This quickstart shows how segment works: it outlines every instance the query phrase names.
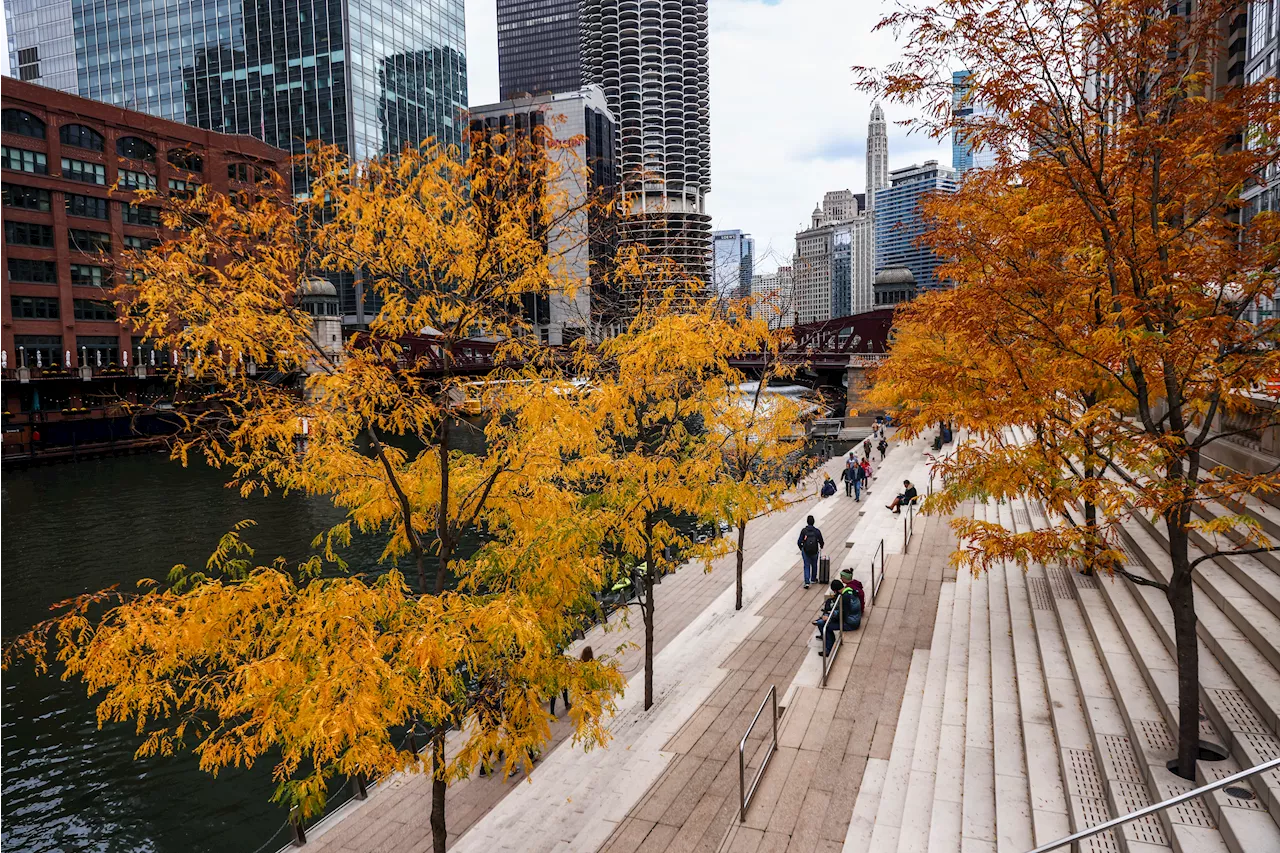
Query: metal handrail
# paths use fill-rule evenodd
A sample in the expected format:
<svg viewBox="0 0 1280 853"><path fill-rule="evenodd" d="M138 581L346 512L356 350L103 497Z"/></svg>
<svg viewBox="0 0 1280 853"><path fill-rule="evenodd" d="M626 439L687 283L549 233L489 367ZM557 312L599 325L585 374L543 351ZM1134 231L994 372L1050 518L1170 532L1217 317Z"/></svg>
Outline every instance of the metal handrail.
<svg viewBox="0 0 1280 853"><path fill-rule="evenodd" d="M908 503L906 508L907 512L903 519L903 554L908 553L909 544L914 531L914 503Z"/></svg>
<svg viewBox="0 0 1280 853"><path fill-rule="evenodd" d="M1027 853L1046 853L1127 823L1158 812L1207 793L1272 769L1280 768L1280 758L1275 758L1200 787L1095 826L1077 832L1073 834L1033 849Z"/></svg>
<svg viewBox="0 0 1280 853"><path fill-rule="evenodd" d="M842 643L843 632L843 590L837 596L827 620L823 625L821 640L824 652L821 683L824 688L827 684L831 665ZM836 637L829 654L825 649L827 627L833 617L839 620L836 623Z"/></svg>
<svg viewBox="0 0 1280 853"><path fill-rule="evenodd" d="M871 599L873 604L875 603L879 588L885 577L884 539L882 537L875 553L874 551L871 561ZM878 579L876 574L877 556L879 557L879 563L880 571Z"/></svg>
<svg viewBox="0 0 1280 853"><path fill-rule="evenodd" d="M778 745L777 726L778 711L776 685L772 685L748 727L739 745L740 787L740 822L745 822L747 810L751 799L755 793L766 767L777 750ZM765 708L772 701L772 742L754 778L749 791L745 788L745 751L747 740Z"/></svg>

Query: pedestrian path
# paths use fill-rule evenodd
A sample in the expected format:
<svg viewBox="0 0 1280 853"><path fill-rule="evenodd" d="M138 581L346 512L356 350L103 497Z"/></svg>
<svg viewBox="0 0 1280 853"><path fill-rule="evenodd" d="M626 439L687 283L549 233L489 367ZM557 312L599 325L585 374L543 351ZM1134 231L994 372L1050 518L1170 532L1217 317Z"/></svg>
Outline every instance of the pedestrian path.
<svg viewBox="0 0 1280 853"><path fill-rule="evenodd" d="M656 586L655 631L655 688L658 700L651 715L657 718L667 705L699 700L700 695L677 696L677 701L665 702L669 693L681 694L693 676L687 674L710 637L721 637L732 616L735 557L731 554L716 560L708 573L699 565L686 565ZM351 801L308 831L308 851L430 850L431 832L426 818L430 802L430 779L425 775L398 775L371 789L369 799ZM812 512L823 526L826 515L846 499L841 495L823 502L812 498L821 482L821 474L815 474L792 495L793 504L749 524L744 545L744 610L757 606L769 580L765 566L794 563L797 557L794 543L806 514ZM634 693L643 685L643 626L638 612L613 615L608 626L597 626L580 645L590 644L598 655L613 654L635 690L628 690L613 725L614 739L607 752L626 751L621 744L629 732L643 733L647 724L624 719L628 702L639 705ZM523 773L506 780L475 775L451 785L446 799L450 846L513 792L540 786L527 784ZM559 764L584 767L607 751L598 751L595 759L570 745L561 747L572 731L564 719L552 723L552 743L532 774L535 781L557 774ZM674 639L688 635L683 651L663 657ZM837 474L841 462L833 459L824 469ZM679 706L665 712L678 713Z"/></svg>

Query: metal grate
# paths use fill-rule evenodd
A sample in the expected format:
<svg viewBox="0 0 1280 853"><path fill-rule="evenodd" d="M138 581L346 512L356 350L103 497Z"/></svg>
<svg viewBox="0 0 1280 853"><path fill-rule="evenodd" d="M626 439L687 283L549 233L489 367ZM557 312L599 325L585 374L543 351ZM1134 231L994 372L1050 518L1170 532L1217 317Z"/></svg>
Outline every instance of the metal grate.
<svg viewBox="0 0 1280 853"><path fill-rule="evenodd" d="M1211 688L1206 691L1221 714L1229 729L1233 731L1261 734L1271 734L1263 720L1242 691L1234 689Z"/></svg>
<svg viewBox="0 0 1280 853"><path fill-rule="evenodd" d="M1030 526L1030 520L1026 509L1021 506L1016 506L1013 510L1014 519L1019 530L1027 530Z"/></svg>
<svg viewBox="0 0 1280 853"><path fill-rule="evenodd" d="M1135 720L1134 723L1147 751L1156 752L1173 753L1175 749L1175 744L1168 728L1163 721L1143 720Z"/></svg>
<svg viewBox="0 0 1280 853"><path fill-rule="evenodd" d="M1107 777L1121 782L1145 784L1131 741L1126 735L1103 735L1100 737L1102 757ZM1142 803L1139 807L1149 804Z"/></svg>
<svg viewBox="0 0 1280 853"><path fill-rule="evenodd" d="M1075 587L1066 575L1069 570L1057 567L1047 569L1049 583L1054 597L1060 600L1075 600Z"/></svg>
<svg viewBox="0 0 1280 853"><path fill-rule="evenodd" d="M1079 572L1073 571L1071 573L1077 589L1100 589L1097 577L1092 575L1085 575Z"/></svg>
<svg viewBox="0 0 1280 853"><path fill-rule="evenodd" d="M1133 550L1127 539L1121 538L1119 542L1120 548L1124 555L1124 560L1127 566L1138 566L1142 565L1136 554Z"/></svg>
<svg viewBox="0 0 1280 853"><path fill-rule="evenodd" d="M1219 794L1225 806L1242 809L1260 811L1266 811L1265 807L1250 784L1246 782L1240 782L1222 789ZM1202 763L1205 772L1206 782L1216 781L1231 775L1237 771L1217 766L1213 763Z"/></svg>
<svg viewBox="0 0 1280 853"><path fill-rule="evenodd" d="M1046 517L1042 505L1037 501L1032 501L1030 507L1031 515L1043 521Z"/></svg>
<svg viewBox="0 0 1280 853"><path fill-rule="evenodd" d="M1216 829L1217 825L1202 796L1173 806L1166 810L1168 820L1173 823ZM1192 790L1195 785L1172 774L1168 774L1157 785L1161 799L1167 799Z"/></svg>
<svg viewBox="0 0 1280 853"><path fill-rule="evenodd" d="M1075 796L1082 798L1092 798L1105 799L1105 794L1092 750L1083 749L1065 749L1067 778L1069 791Z"/></svg>
<svg viewBox="0 0 1280 853"><path fill-rule="evenodd" d="M1115 782L1112 787L1119 810L1123 813L1133 812L1152 804L1150 793L1144 782ZM1126 838L1132 841L1162 845L1169 843L1163 827L1156 815L1149 815L1143 818L1130 822L1123 829Z"/></svg>
<svg viewBox="0 0 1280 853"><path fill-rule="evenodd" d="M1027 577L1027 585L1033 609L1042 610L1052 610L1053 606L1048 584L1045 579L1037 577Z"/></svg>
<svg viewBox="0 0 1280 853"><path fill-rule="evenodd" d="M1082 828L1095 826L1112 818L1105 800L1100 797L1080 797L1077 801L1080 807L1082 820ZM1113 830L1109 830L1078 843L1080 850L1090 853L1120 853L1120 848Z"/></svg>

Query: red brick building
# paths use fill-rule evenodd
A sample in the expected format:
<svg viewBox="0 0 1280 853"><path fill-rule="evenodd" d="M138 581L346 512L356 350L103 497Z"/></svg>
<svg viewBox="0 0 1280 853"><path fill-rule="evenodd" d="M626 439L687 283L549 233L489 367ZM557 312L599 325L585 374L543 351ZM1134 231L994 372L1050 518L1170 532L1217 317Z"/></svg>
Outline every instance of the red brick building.
<svg viewBox="0 0 1280 853"><path fill-rule="evenodd" d="M108 416L109 400L155 396L146 386L165 372L141 339L115 317L110 290L123 274L120 258L129 249L145 248L164 237L157 215L164 198L134 205L136 189L155 189L162 197L186 193L201 183L223 193L253 182L264 168L284 174L288 154L251 137L218 134L5 77L0 78L4 247L2 324L3 396L7 445L25 436L34 420L43 423Z"/></svg>

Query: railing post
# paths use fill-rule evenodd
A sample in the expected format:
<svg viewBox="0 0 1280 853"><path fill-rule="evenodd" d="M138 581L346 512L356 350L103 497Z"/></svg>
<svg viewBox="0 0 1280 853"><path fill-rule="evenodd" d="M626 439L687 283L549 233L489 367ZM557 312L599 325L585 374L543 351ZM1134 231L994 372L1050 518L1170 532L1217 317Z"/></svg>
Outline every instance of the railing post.
<svg viewBox="0 0 1280 853"><path fill-rule="evenodd" d="M293 842L294 846L304 846L307 842L306 834L301 819L296 810L290 812L289 822L293 838Z"/></svg>

